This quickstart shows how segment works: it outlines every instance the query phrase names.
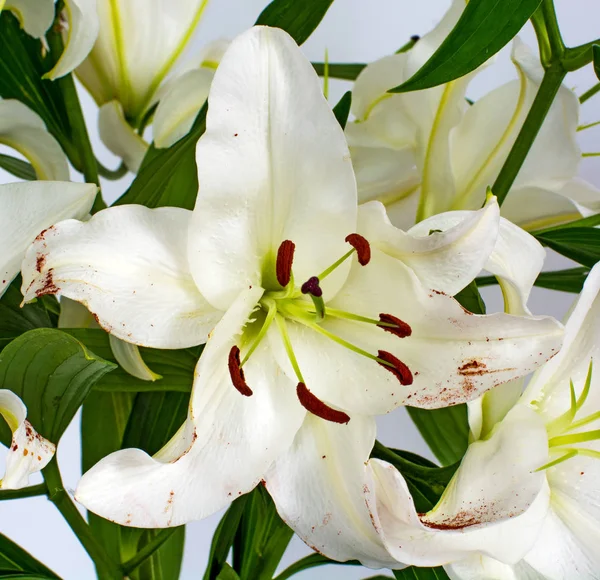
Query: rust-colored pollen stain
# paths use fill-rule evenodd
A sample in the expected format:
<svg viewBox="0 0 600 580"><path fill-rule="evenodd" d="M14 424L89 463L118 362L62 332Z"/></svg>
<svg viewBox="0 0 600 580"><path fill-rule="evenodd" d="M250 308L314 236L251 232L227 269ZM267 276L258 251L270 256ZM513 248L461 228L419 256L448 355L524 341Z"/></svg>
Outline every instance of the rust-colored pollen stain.
<svg viewBox="0 0 600 580"><path fill-rule="evenodd" d="M465 376L479 375L480 376L485 374L489 372L486 365L482 362L477 360L472 360L463 364L458 370L459 374Z"/></svg>
<svg viewBox="0 0 600 580"><path fill-rule="evenodd" d="M413 382L413 375L408 366L393 355L386 351L378 350L378 358L394 366L389 366L380 362L378 362L381 366L396 376L396 377L403 386L410 386Z"/></svg>
<svg viewBox="0 0 600 580"><path fill-rule="evenodd" d="M41 253L37 255L36 260L36 269L38 273L41 273L44 266L46 262L46 255Z"/></svg>
<svg viewBox="0 0 600 580"><path fill-rule="evenodd" d="M59 292L59 288L55 284L53 278L53 269L49 269L45 275L42 283L41 288L36 291L36 296L39 297L51 294L55 294Z"/></svg>
<svg viewBox="0 0 600 580"><path fill-rule="evenodd" d="M295 249L295 245L291 240L286 240L281 243L277 253L276 268L276 276L279 283L282 287L286 287L290 281L291 277L292 267Z"/></svg>
<svg viewBox="0 0 600 580"><path fill-rule="evenodd" d="M380 323L392 324L395 326L386 326L379 324L377 326L388 332L393 334L400 338L411 336L412 332L410 325L398 318L390 314L382 313L379 315Z"/></svg>
<svg viewBox="0 0 600 580"><path fill-rule="evenodd" d="M320 281L317 276L313 276L301 285L301 292L304 294L310 294L316 297L320 297L324 294L320 286Z"/></svg>
<svg viewBox="0 0 600 580"><path fill-rule="evenodd" d="M365 266L370 262L371 256L371 250L369 242L361 235L356 233L353 233L348 235L344 240L352 246L353 246L357 253L357 257L360 265Z"/></svg>
<svg viewBox="0 0 600 580"><path fill-rule="evenodd" d="M240 365L240 350L238 346L234 345L230 351L228 359L228 366L231 379L233 385L238 391L241 394L248 397L253 395L253 391L246 383L243 370Z"/></svg>
<svg viewBox="0 0 600 580"><path fill-rule="evenodd" d="M297 386L297 395L300 402L305 409L311 413L327 421L328 421L340 424L346 424L350 421L350 417L344 412L331 408L309 391L305 384L303 382L299 382Z"/></svg>

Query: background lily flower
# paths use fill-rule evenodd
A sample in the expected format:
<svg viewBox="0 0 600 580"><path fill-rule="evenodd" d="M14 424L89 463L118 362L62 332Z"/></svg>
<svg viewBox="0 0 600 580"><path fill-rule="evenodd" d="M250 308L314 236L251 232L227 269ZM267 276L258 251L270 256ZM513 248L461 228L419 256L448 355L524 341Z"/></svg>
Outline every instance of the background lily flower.
<svg viewBox="0 0 600 580"><path fill-rule="evenodd" d="M39 38L43 37L54 21L55 11L54 0L0 0L0 11L4 10L10 10L17 18L22 28L31 36L35 38Z"/></svg>
<svg viewBox="0 0 600 580"><path fill-rule="evenodd" d="M7 389L0 389L0 413L12 431L12 441L6 457L6 469L4 475L0 481L0 489L17 489L27 486L30 475L44 468L52 458L55 452L55 445L37 433L26 419L27 409L19 397Z"/></svg>
<svg viewBox="0 0 600 580"><path fill-rule="evenodd" d="M550 491L549 509L534 543L521 561L511 566L505 565L490 558L473 557L446 567L451 578L467 580L492 576L497 580L594 578L600 568L597 542L600 537L600 494L598 483L600 472L600 383L595 365L600 356L600 266L596 265L588 277L581 295L566 324L565 343L559 354L534 375L521 400L535 410L546 426L550 455L539 467L546 467L530 476L532 480L543 473ZM512 528L515 535L529 536L530 531L521 525Z"/></svg>
<svg viewBox="0 0 600 580"><path fill-rule="evenodd" d="M499 215L494 199L467 222L432 240L402 233L404 258L388 254L381 231L392 227L379 203L370 219L374 240L367 241L358 215L356 185L344 135L324 97L315 71L290 37L279 29L256 27L237 38L227 50L211 84L206 131L197 146L199 191L194 212L175 208L115 207L99 212L89 222L65 221L39 238L29 251L23 270L24 299L55 292L85 304L107 331L131 343L162 348L182 348L208 341L197 366L187 422L154 458L135 448L110 454L83 476L75 496L91 511L123 524L141 527L168 527L207 516L264 480L285 520L306 540L314 517L331 502L329 529L311 537L336 559L351 558L347 545L363 545L361 557L365 562L393 561L382 547L354 478L339 496L324 495L324 501L308 513L315 487L327 486L334 493L332 465L340 464L349 476L374 443L374 416L406 403L430 408L469 400L492 386L529 371L545 360L560 343L562 329L553 319L499 315L480 317L468 313L442 290L466 285L474 275L471 260L482 266L495 245ZM418 277L437 269L440 289L430 290ZM461 248L469 259L448 259L452 248ZM362 521L359 533L344 521ZM361 513L355 518L352 511L359 501Z"/></svg>
<svg viewBox="0 0 600 580"><path fill-rule="evenodd" d="M348 124L346 130L358 181L360 201L377 199L384 203L394 224L403 228L432 215L450 210L481 207L488 186L494 182L521 128L541 82L543 71L538 59L518 38L514 40L512 57L519 79L501 86L470 106L465 99L466 88L477 71L450 83L427 90L392 95L386 91L409 79L439 46L464 9L465 0L455 0L442 22L408 52L386 57L366 67L357 80L353 92L353 112L357 121ZM597 212L600 207L600 190L577 177L581 156L576 137L579 118L579 102L575 94L563 85L502 209L504 216L527 229L539 228Z"/></svg>

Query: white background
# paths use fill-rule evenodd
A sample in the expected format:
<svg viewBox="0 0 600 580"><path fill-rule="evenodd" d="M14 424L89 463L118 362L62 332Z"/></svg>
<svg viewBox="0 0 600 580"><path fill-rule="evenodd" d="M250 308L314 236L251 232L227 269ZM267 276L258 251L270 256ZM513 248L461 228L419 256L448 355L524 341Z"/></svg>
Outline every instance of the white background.
<svg viewBox="0 0 600 580"><path fill-rule="evenodd" d="M330 62L368 62L394 52L413 34L424 34L434 26L449 5L449 0L336 0L318 29L302 48L308 57L316 61L322 61L327 47ZM85 580L95 578L91 562L52 504L45 499L33 498L0 503L0 531L13 539L67 580ZM192 58L206 42L220 38L231 38L251 25L266 4L266 0L211 0L188 55ZM600 8L596 0L556 0L562 30L567 43L578 44L600 37ZM222 514L188 525L182 580L201 578L206 564L212 533ZM380 420L379 439L386 443L432 457L402 408ZM72 490L80 476L78 431L79 427L77 418L61 440L58 455L66 486ZM495 65L483 72L471 85L468 95L475 100L494 87L516 76L504 49ZM553 315L562 319L574 296L534 288L531 304L535 313ZM298 578L337 578L352 579L365 578L376 574L365 569L337 566L328 566L305 571ZM106 166L115 167L119 163L99 142L96 129L96 108L88 95L81 94L95 149ZM580 95L596 82L589 66L585 71L570 76L566 82ZM284 557L282 569L311 551L295 537ZM582 176L600 186L600 159L585 159L582 168ZM581 124L600 120L600 96L583 106ZM598 151L600 130L592 129L580 134L583 151ZM105 196L112 201L122 194L130 181L131 176L115 183L105 183ZM333 105L349 85L335 80L331 86L330 97ZM548 262L549 270L567 266L566 260L552 255ZM489 307L498 307L499 301L493 290L486 289L484 293ZM535 41L532 31L527 26L521 36L534 47ZM12 179L0 172L0 183Z"/></svg>

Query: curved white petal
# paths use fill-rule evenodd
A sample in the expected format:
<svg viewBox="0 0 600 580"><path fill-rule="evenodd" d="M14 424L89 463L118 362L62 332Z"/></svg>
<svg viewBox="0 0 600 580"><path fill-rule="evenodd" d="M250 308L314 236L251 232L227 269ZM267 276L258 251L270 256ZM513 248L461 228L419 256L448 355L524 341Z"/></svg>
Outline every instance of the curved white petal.
<svg viewBox="0 0 600 580"><path fill-rule="evenodd" d="M255 393L247 398L234 389L228 370L228 358L231 347L237 342L262 293L262 288L254 287L243 292L224 316L209 340L197 367L188 420L171 441L153 458L136 448L119 451L106 457L83 476L76 493L76 499L93 512L124 525L153 528L175 526L210 515L240 495L253 489L264 476L270 465L291 443L302 422L305 413L296 400L295 387L278 369L264 343L257 349L244 367L247 382Z"/></svg>
<svg viewBox="0 0 600 580"><path fill-rule="evenodd" d="M27 248L39 233L53 224L70 217L83 218L89 211L94 201L97 190L96 185L58 182L30 182L0 185L0 246L2 250L0 257L0 296L18 273Z"/></svg>
<svg viewBox="0 0 600 580"><path fill-rule="evenodd" d="M549 495L543 472L533 472L547 457L547 437L544 424L534 411L524 406L517 406L496 428L489 439L471 444L459 468L436 507L426 514L417 514L405 481L395 468L385 462L372 459L369 463L376 481L376 511L381 526L380 531L388 550L398 561L419 566L436 566L450 563L473 554L489 555L507 563L518 562L535 541L547 512Z"/></svg>
<svg viewBox="0 0 600 580"><path fill-rule="evenodd" d="M445 292L453 296L471 282L483 268L495 246L499 227L499 206L493 197L486 207L476 212L466 212L455 220L451 214L440 214L421 222L405 233L391 225L381 205L372 203L361 206L359 212L359 231L382 251L402 261L412 269L425 287Z"/></svg>
<svg viewBox="0 0 600 580"><path fill-rule="evenodd" d="M505 564L487 556L475 555L465 559L443 567L451 580L547 580L547 577L537 572L532 568L523 560L514 565Z"/></svg>
<svg viewBox="0 0 600 580"><path fill-rule="evenodd" d="M70 73L81 64L91 51L98 35L100 25L96 8L96 0L65 0L65 9L68 25L64 50L55 66L44 77L54 80Z"/></svg>
<svg viewBox="0 0 600 580"><path fill-rule="evenodd" d="M98 124L100 137L107 148L113 153L122 159L128 168L134 173L138 171L148 148L148 145L141 136L137 134L127 122L124 116L122 105L117 101L113 100L101 106L98 115Z"/></svg>
<svg viewBox="0 0 600 580"><path fill-rule="evenodd" d="M590 393L578 416L583 417L600 410L600 373L597 369L600 358L600 265L596 265L590 272L574 309L570 315L565 327L564 343L560 352L534 375L523 396L523 400L529 403L533 402L543 415L550 421L566 412L571 407L569 383L572 379L577 396L582 392L588 373L590 362L594 363Z"/></svg>
<svg viewBox="0 0 600 580"><path fill-rule="evenodd" d="M69 172L67 158L56 139L48 132L43 121L37 114L22 103L13 99L0 99L0 142L18 151L28 159L34 167L38 179L44 180L69 181Z"/></svg>
<svg viewBox="0 0 600 580"><path fill-rule="evenodd" d="M4 4L4 8L14 13L23 29L31 36L35 38L41 38L51 26L54 20L55 14L54 0L7 0ZM0 4L0 12L2 9L2 4Z"/></svg>
<svg viewBox="0 0 600 580"><path fill-rule="evenodd" d="M600 190L590 183L580 178L576 177L565 184L559 191L560 195L564 196L573 202L581 213L585 217L595 214L600 213Z"/></svg>
<svg viewBox="0 0 600 580"><path fill-rule="evenodd" d="M161 375L156 374L147 366L142 357L137 345L126 342L111 334L109 334L109 340L112 352L118 364L129 374L141 380L151 381L155 381L162 378Z"/></svg>
<svg viewBox="0 0 600 580"><path fill-rule="evenodd" d="M203 343L222 315L208 304L198 291L190 274L187 259L187 233L191 212L177 208L160 208L152 210L145 207L132 205L110 208L96 214L86 223L73 220L64 221L49 229L30 246L23 264L23 291L26 302L44 294L59 294L83 303L96 317L103 328L120 339L140 345L161 348L183 348Z"/></svg>
<svg viewBox="0 0 600 580"><path fill-rule="evenodd" d="M10 390L2 389L0 393L0 413L8 424L13 434L10 448L6 457L6 468L4 476L0 480L0 489L17 489L27 486L30 475L44 468L53 457L56 446L38 434L26 419L27 410L21 399Z"/></svg>
<svg viewBox="0 0 600 580"><path fill-rule="evenodd" d="M208 97L211 82L214 75L214 70L205 68L190 70L173 81L171 87L160 100L153 120L153 131L155 146L159 148L170 147L189 132L200 109Z"/></svg>
<svg viewBox="0 0 600 580"><path fill-rule="evenodd" d="M261 282L261 274L272 275L274 259L282 240L291 240L296 244L293 271L297 281L305 280L325 269L349 250L343 239L356 228L356 187L348 150L343 133L322 93L320 83L311 65L288 34L277 28L254 27L233 41L217 70L210 90L207 128L197 147L199 190L190 233L190 261L196 282L204 295L215 307L226 308L243 287ZM327 285L332 292L343 283L348 268L341 267L327 279Z"/></svg>
<svg viewBox="0 0 600 580"><path fill-rule="evenodd" d="M91 53L76 72L99 105L114 99L121 103L128 118L140 118L153 102L157 90L170 73L188 44L209 0L114 0L110 1L102 0L97 5L100 28L97 40Z"/></svg>
<svg viewBox="0 0 600 580"><path fill-rule="evenodd" d="M395 562L386 550L376 530L376 520L371 518L364 498L373 496L374 488L371 477L365 466L375 439L375 423L373 418L359 415L353 416L347 425L338 425L308 414L291 447L277 459L265 478L267 488L273 499L282 518L310 547L332 559L339 561L357 559L367 566L376 567L395 567Z"/></svg>

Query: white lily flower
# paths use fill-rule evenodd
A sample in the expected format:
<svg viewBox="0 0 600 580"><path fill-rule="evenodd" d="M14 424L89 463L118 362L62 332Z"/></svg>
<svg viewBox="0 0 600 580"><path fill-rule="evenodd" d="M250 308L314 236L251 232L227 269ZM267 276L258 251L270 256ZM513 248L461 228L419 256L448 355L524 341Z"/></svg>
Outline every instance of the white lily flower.
<svg viewBox="0 0 600 580"><path fill-rule="evenodd" d="M0 0L0 12L4 9L11 11L17 18L21 27L28 34L35 38L39 38L43 37L54 21L55 13L55 5L54 0Z"/></svg>
<svg viewBox="0 0 600 580"><path fill-rule="evenodd" d="M409 79L439 46L464 9L465 0L455 0L439 26L424 37L408 52L386 57L366 67L357 80L353 92L352 111L357 121L347 124L346 131L358 180L360 201L379 200L385 204L393 223L399 227L410 227L414 222L445 211L480 207L485 197L487 187L493 184L521 128L541 82L543 71L538 59L518 38L514 41L512 58L519 78L496 89L471 106L466 103L465 90L476 72L439 87L405 94L391 94L386 91ZM595 213L600 209L600 191L577 177L582 155L576 140L579 115L579 101L572 91L563 85L502 209L505 217L527 229L534 229Z"/></svg>
<svg viewBox="0 0 600 580"><path fill-rule="evenodd" d="M136 344L164 348L182 348L208 341L197 367L187 422L167 445L153 457L133 448L109 455L83 476L75 496L90 510L117 522L140 527L170 527L211 514L264 479L285 519L308 541L304 525L312 518L296 512L285 489L301 481L296 507L309 506L312 486L340 481L330 466L353 470L355 458L362 467L374 440L373 416L407 403L429 408L469 400L497 384L524 373L542 363L561 342L562 329L553 319L499 315L480 317L466 312L444 289L470 282L472 260L483 266L496 240L499 208L493 199L471 222L433 240L400 233L404 260L393 256L377 232L391 228L379 203L367 209L381 216L377 224L371 215L372 245L365 239L358 216L356 187L345 137L325 99L313 68L290 37L279 29L256 27L237 38L225 54L212 82L206 132L197 145L199 189L195 210L122 206L100 211L89 222L65 221L42 236L30 249L22 270L25 299L54 292L83 303L113 335ZM339 560L350 557L348 536L358 533L365 563L387 559L360 494L342 504L342 493L331 511L333 538L323 544ZM418 278L437 278L441 285L429 291ZM450 247L464 249L466 259L451 259ZM349 518L363 522L359 532L342 524ZM352 516L358 496L360 515ZM307 468L313 461L318 472Z"/></svg>
<svg viewBox="0 0 600 580"><path fill-rule="evenodd" d="M527 542L528 551L520 562L508 565L487 557L473 557L452 564L446 568L451 578L466 580L481 578L492 578L496 580L571 580L596 578L600 565L597 543L600 538L600 489L598 482L600 471L600 384L595 365L600 356L600 265L596 265L590 273L576 305L566 324L565 343L559 354L535 374L520 401L537 412L538 416L546 425L550 457L539 466L546 468L530 475L531 481L543 474L550 492L549 509L533 542ZM512 526L515 536L529 536L531 531L520 526Z"/></svg>
<svg viewBox="0 0 600 580"><path fill-rule="evenodd" d="M55 445L38 434L26 419L27 410L21 399L10 390L0 389L0 413L6 421L12 432L12 441L6 457L6 468L4 476L0 480L0 489L17 489L27 486L30 475L43 469L52 458L55 452Z"/></svg>

